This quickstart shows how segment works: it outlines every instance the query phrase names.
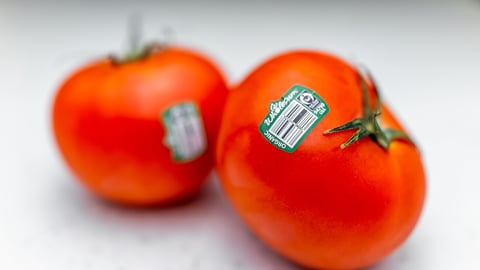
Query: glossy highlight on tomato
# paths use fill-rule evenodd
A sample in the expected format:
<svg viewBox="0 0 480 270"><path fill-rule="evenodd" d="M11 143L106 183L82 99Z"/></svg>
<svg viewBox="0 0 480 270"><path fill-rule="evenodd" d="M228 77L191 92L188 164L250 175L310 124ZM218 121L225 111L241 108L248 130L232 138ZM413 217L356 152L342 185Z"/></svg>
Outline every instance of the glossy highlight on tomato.
<svg viewBox="0 0 480 270"><path fill-rule="evenodd" d="M422 210L426 188L425 176L420 153L415 144L408 137L405 130L386 105L381 102L376 86L372 78L338 57L322 52L301 50L289 52L273 57L252 71L228 96L219 136L216 153L218 172L222 185L234 207L253 232L268 245L291 260L308 267L327 269L356 269L375 263L392 252L408 237L417 222ZM306 135L294 151L290 153L273 144L259 129L269 112L272 102L284 100L287 91L296 85L310 89L324 100L329 109L322 118Z"/></svg>
<svg viewBox="0 0 480 270"><path fill-rule="evenodd" d="M53 132L60 152L69 168L86 187L101 197L114 202L132 205L153 205L170 203L184 199L196 193L205 181L213 167L214 159L214 149L222 109L228 92L225 80L221 72L209 58L191 49L169 46L147 48L143 53L127 59L103 59L92 63L76 71L61 85L54 99L52 114ZM188 154L188 149L173 149L172 141L181 137L178 133L168 134L167 120L171 128L178 124L173 121L173 112L180 115L185 112L197 117L195 129L200 138L183 138L184 140L195 139L192 145L198 149L193 155L179 157L177 152L181 150ZM179 145L185 144L181 140Z"/></svg>

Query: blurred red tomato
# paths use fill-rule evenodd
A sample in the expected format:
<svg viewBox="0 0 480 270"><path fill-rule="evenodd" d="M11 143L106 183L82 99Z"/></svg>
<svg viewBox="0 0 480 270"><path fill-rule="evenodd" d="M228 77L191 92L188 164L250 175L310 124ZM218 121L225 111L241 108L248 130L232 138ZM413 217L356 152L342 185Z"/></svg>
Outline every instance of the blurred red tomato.
<svg viewBox="0 0 480 270"><path fill-rule="evenodd" d="M187 49L166 47L164 48L150 49L143 55L124 61L106 59L95 62L77 71L66 80L58 91L53 104L53 130L57 144L64 159L75 175L91 190L102 197L115 202L136 205L145 205L170 203L187 197L199 190L213 166L213 148L219 126L219 120L227 93L227 87L222 73L207 57Z"/></svg>

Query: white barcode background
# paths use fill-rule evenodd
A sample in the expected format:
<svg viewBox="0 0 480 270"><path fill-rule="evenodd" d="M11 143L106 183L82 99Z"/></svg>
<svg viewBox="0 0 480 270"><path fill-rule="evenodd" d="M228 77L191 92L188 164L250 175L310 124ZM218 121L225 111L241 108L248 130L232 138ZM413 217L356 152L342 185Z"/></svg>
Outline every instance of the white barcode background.
<svg viewBox="0 0 480 270"><path fill-rule="evenodd" d="M293 147L303 136L306 132L315 122L319 118L311 112L298 102L294 99L287 107L269 129L269 132L277 137L277 138L290 147Z"/></svg>

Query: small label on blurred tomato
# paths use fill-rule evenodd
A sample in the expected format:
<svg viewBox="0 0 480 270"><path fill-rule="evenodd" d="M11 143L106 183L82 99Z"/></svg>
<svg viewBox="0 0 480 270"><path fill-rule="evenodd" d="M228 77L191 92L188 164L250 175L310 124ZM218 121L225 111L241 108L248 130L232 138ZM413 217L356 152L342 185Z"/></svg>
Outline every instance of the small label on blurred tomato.
<svg viewBox="0 0 480 270"><path fill-rule="evenodd" d="M280 149L290 153L294 152L304 139L318 123L329 111L328 106L322 98L312 90L300 85L293 85L280 100L270 103L269 112L261 123L259 128L262 134L271 144Z"/></svg>
<svg viewBox="0 0 480 270"><path fill-rule="evenodd" d="M173 160L180 162L190 161L196 158L206 151L207 143L203 123L197 106L192 102L183 102L174 105L166 110L161 117L167 132L164 143L170 148Z"/></svg>

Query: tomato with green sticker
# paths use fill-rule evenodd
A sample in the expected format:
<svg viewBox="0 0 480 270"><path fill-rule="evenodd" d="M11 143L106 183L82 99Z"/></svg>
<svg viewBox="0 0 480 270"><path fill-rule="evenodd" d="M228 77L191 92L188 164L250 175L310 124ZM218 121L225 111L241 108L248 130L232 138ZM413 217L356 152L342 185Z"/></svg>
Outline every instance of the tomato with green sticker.
<svg viewBox="0 0 480 270"><path fill-rule="evenodd" d="M372 76L337 57L324 52L308 51L292 51L274 57L257 67L231 92L227 100L216 150L217 166L222 185L234 207L254 233L268 245L291 260L308 267L332 269L356 269L375 263L389 254L403 243L415 227L422 210L426 188L426 181L420 152L405 130L381 98Z"/></svg>
<svg viewBox="0 0 480 270"><path fill-rule="evenodd" d="M153 45L123 59L107 58L93 62L74 72L61 86L56 94L53 106L52 117L53 131L59 149L67 165L79 180L92 191L101 197L114 202L133 205L167 204L184 199L196 193L205 181L214 164L214 147L219 127L221 112L228 92L226 83L221 71L207 56L187 48Z"/></svg>

